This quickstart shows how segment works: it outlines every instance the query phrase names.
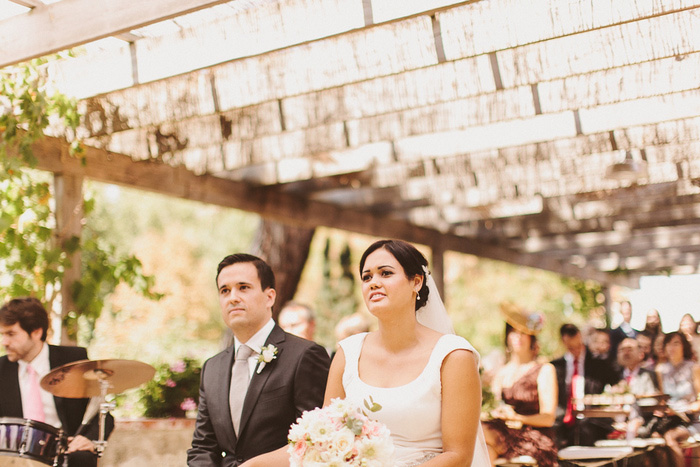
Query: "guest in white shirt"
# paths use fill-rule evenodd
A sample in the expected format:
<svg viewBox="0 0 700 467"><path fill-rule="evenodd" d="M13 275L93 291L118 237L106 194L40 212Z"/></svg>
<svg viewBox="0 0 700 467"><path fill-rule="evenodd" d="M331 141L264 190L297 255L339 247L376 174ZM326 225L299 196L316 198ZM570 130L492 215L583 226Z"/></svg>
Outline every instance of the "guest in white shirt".
<svg viewBox="0 0 700 467"><path fill-rule="evenodd" d="M658 381L655 372L641 367L644 355L638 343L635 339L627 338L621 342L618 348L617 360L621 369L620 378L620 384L626 385L630 393L637 396L658 394ZM652 413L648 413L645 418L638 405L634 404L630 414L627 428L629 437L635 437L639 428L651 419Z"/></svg>

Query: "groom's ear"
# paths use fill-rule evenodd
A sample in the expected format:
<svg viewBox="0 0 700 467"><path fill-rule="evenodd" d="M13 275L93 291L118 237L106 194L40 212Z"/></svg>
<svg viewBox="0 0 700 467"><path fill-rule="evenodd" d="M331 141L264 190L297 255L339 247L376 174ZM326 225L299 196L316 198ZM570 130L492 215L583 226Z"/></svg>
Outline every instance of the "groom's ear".
<svg viewBox="0 0 700 467"><path fill-rule="evenodd" d="M275 303L276 297L276 291L274 288L270 287L263 292L266 294L267 299L266 304L269 309L271 310Z"/></svg>

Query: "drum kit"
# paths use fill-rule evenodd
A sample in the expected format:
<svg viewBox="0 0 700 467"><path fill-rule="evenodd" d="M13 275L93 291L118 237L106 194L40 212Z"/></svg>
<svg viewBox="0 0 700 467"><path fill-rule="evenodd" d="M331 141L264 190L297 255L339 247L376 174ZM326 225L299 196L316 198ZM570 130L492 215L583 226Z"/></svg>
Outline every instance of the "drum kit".
<svg viewBox="0 0 700 467"><path fill-rule="evenodd" d="M133 360L112 359L108 360L82 360L73 362L54 369L41 380L41 387L55 396L66 398L84 398L99 397L99 438L94 443L97 456L101 457L107 444L105 437L105 420L108 412L114 408L114 404L106 401L107 394L117 394L151 380L155 373L155 368L148 364ZM48 465L54 467L67 466L67 437L63 431L45 423L27 419L3 417L0 422L0 466L35 467Z"/></svg>

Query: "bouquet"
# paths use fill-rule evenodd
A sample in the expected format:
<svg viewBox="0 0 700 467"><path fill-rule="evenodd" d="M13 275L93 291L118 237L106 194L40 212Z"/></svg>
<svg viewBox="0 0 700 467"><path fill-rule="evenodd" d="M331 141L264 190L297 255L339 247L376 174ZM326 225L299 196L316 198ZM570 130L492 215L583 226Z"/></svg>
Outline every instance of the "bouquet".
<svg viewBox="0 0 700 467"><path fill-rule="evenodd" d="M336 398L326 407L304 412L295 425L291 426L288 438L289 442L290 466L295 467L389 467L393 466L393 454L394 448L389 431L382 423L371 420L357 407L344 400ZM376 412L378 405L373 403L371 407L366 403L369 409Z"/></svg>

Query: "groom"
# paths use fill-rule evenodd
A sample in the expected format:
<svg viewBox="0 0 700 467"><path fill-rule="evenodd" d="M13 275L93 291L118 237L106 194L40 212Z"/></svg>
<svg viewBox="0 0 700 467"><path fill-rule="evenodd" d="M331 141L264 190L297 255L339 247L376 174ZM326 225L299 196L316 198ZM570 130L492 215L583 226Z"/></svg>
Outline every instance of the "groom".
<svg viewBox="0 0 700 467"><path fill-rule="evenodd" d="M329 366L329 357L324 348L310 341L296 337L283 331L272 319L272 309L276 296L274 275L269 265L259 258L246 254L233 254L223 259L217 269L217 284L223 320L233 333L235 344L205 362L201 375L199 410L191 447L188 452L188 467L228 466L234 467L267 452L266 458L286 459L287 437L290 426L303 412L322 405Z"/></svg>

